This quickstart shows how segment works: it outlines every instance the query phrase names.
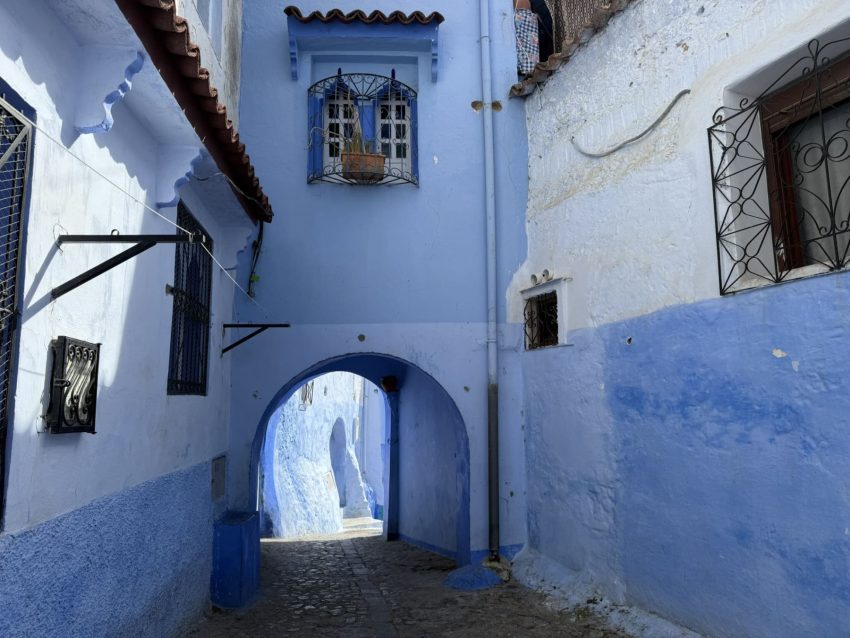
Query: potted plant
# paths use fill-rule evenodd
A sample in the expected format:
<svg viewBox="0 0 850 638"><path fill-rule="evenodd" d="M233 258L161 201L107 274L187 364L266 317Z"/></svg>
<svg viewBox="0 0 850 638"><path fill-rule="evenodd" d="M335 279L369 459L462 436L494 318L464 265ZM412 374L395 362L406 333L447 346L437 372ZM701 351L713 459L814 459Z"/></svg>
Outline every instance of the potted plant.
<svg viewBox="0 0 850 638"><path fill-rule="evenodd" d="M384 172L385 158L382 154L374 152L374 140L368 142L364 139L357 110L355 108L355 116L351 138L344 139L344 148L341 154L342 174L344 178L358 184L373 184L382 181L385 176Z"/></svg>

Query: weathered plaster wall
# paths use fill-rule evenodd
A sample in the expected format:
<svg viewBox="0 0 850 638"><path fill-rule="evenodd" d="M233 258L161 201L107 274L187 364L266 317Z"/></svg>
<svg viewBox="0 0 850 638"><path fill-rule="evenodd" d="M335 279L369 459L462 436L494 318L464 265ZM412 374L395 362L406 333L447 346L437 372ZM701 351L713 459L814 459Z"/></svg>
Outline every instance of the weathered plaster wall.
<svg viewBox="0 0 850 638"><path fill-rule="evenodd" d="M355 453L359 441L356 437L355 424L360 412L359 391L362 379L350 373L336 372L313 379L313 399L311 404L303 404L298 390L274 415L270 423L263 452L263 510L265 515L264 528L266 534L282 538L314 534L334 533L341 530L343 517L368 515L368 503ZM332 435L340 445L338 463L333 463ZM340 507L341 495L345 500L345 508Z"/></svg>
<svg viewBox="0 0 850 638"><path fill-rule="evenodd" d="M227 107L229 119L233 120L235 128L239 131L239 107L241 76L241 64L243 0L180 0L177 5L177 13L188 20L191 41L199 46L203 65L211 74L211 82L219 91L219 99Z"/></svg>
<svg viewBox="0 0 850 638"><path fill-rule="evenodd" d="M212 550L213 509L210 497L210 463L202 463L101 499L21 533L0 535L0 636L112 636L127 635L153 637L176 635L188 629L208 605Z"/></svg>
<svg viewBox="0 0 850 638"><path fill-rule="evenodd" d="M247 478L251 437L269 401L288 380L320 361L351 353L377 352L398 357L422 369L442 386L458 406L469 437L471 548L481 551L487 547L486 370L484 195L481 115L470 104L481 97L477 3L438 0L425 9L441 11L439 80L432 84L430 54L417 56L416 86L418 90L420 187L363 188L324 184L307 185L307 91L312 78L310 55L301 55L300 81L291 80L284 2L245 3L242 90L242 139L248 144L264 187L279 214L266 230L256 298L270 318L293 321L294 329L266 334L234 354L234 367L232 450L242 455ZM505 100L510 84L516 81L512 8L508 0L493 2L494 92L505 108L496 114L498 209L500 224L500 288L505 289L525 250L522 214L526 203L527 145L521 102ZM503 544L525 542L523 455L505 456L503 467ZM521 449L521 385L502 394L502 427L506 448ZM363 9L361 2L314 1L301 9ZM381 0L367 7L385 11L417 9ZM238 304L240 319L258 319L261 313L249 304ZM235 495L251 493L245 483L232 486ZM519 377L506 366L505 379ZM518 341L510 337L508 357ZM500 303L499 320L504 321L504 308Z"/></svg>
<svg viewBox="0 0 850 638"><path fill-rule="evenodd" d="M844 576L850 566L847 493L850 440L846 432L845 389L847 274L836 274L718 299L714 223L706 130L728 87L758 87L778 59L850 16L843 2L670 2L642 0L620 15L526 104L530 138L529 257L508 292L515 321L528 274L545 268L569 277L569 346L522 354L526 400L529 551L521 559L519 572L527 582L579 596L598 591L616 601L636 604L706 634L724 636L820 636L845 634L850 597ZM611 146L647 127L679 90L692 90L650 137L603 160L581 158L571 147L572 136L591 151Z"/></svg>
<svg viewBox="0 0 850 638"><path fill-rule="evenodd" d="M526 103L529 142L528 259L516 273L508 292L511 322L521 322L522 306L519 291L529 285L529 275L547 268L558 276L569 276L569 329L596 326L647 313L670 305L718 296L712 187L706 131L730 87L754 98L766 85L760 76L766 68L848 18L844 4L837 0L776 0L745 3L716 0L702 2L642 0L619 15ZM571 138L591 152L606 150L647 128L683 88L692 90L649 137L602 160L582 157L572 146Z"/></svg>

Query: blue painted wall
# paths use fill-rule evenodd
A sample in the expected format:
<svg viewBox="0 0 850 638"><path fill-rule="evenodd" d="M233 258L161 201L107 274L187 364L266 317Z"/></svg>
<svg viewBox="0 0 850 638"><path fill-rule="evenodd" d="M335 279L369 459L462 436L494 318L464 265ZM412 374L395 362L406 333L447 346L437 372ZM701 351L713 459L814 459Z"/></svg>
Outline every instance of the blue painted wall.
<svg viewBox="0 0 850 638"><path fill-rule="evenodd" d="M463 422L455 405L435 382L420 371L413 369L407 373L399 398L399 533L402 538L456 559L461 563L469 562L469 490L468 443Z"/></svg>
<svg viewBox="0 0 850 638"><path fill-rule="evenodd" d="M205 463L161 477L99 500L22 533L0 536L0 636L159 636L175 635L192 625L208 605L212 554L213 507L210 496L210 463Z"/></svg>
<svg viewBox="0 0 850 638"><path fill-rule="evenodd" d="M265 306L299 323L317 323L485 321L486 315L484 279L484 189L482 116L470 106L481 94L477 3L439 0L426 9L442 12L446 19L440 26L439 80L431 82L431 53L399 52L396 66L386 62L394 56L382 49L376 62L340 57L353 52L318 51L301 54L299 81L290 79L288 28L281 1L245 3L240 135L249 146L261 181L280 214L266 230L266 246L261 271L270 274L257 286L260 295L286 282L286 293L264 301ZM418 89L420 186L359 187L307 182L307 91L311 83L342 68L343 72L385 72L394 66L406 71L398 77ZM527 197L527 146L523 103L503 100L504 109L495 116L498 137L499 202L506 229L502 236L502 279L505 286L525 254L523 213ZM495 79L495 99L503 99L516 76L512 29L497 29L512 14L509 0L493 2ZM336 2L310 2L310 10L362 9L360 1L345 0ZM388 12L413 9L382 0L368 6ZM351 25L352 38L358 34L358 25ZM315 71L309 53L316 55ZM411 59L419 63L411 72Z"/></svg>
<svg viewBox="0 0 850 638"><path fill-rule="evenodd" d="M431 82L431 52L401 52L397 66L401 77L418 90L420 186L362 187L307 183L307 92L311 82L330 71L386 72L392 52L380 50L374 64L365 59L375 51L353 51L356 58L333 63L333 51L301 52L298 81L291 79L287 25L283 1L245 3L240 137L251 150L252 161L278 215L266 230L255 305L237 301L239 320L291 321L294 328L265 335L231 353L234 377L230 451L237 469L229 489L234 509L245 507L253 486L248 479L253 433L271 399L289 380L320 361L357 352L380 352L405 360L435 379L459 409L469 444L469 546L478 551L487 548L485 225L482 116L470 106L481 97L478 3L437 0L424 9L441 11L439 79ZM504 291L526 252L524 214L527 198L527 141L523 103L506 100L510 85L517 80L511 0L492 2L494 94L504 107L495 115L497 189L499 228L499 288ZM525 541L524 479L520 453L503 463L503 543L516 545ZM503 394L501 409L510 448L519 449L521 442L521 384ZM308 5L310 10L363 9L357 0L315 0ZM380 0L367 7L386 11L418 9ZM425 463L417 463L420 478L432 471ZM247 255L241 263L240 277L247 278ZM499 319L505 321L505 306L499 298Z"/></svg>
<svg viewBox="0 0 850 638"><path fill-rule="evenodd" d="M707 634L730 636L846 636L850 614L850 507L847 497L850 480L850 381L845 373L850 346L846 317L850 306L850 275L841 274L785 284L735 296L672 308L632 320L570 334L575 346L528 353L524 357L528 413L529 535L530 545L577 573L588 574L609 593L624 587L625 600Z"/></svg>
<svg viewBox="0 0 850 638"><path fill-rule="evenodd" d="M398 381L398 419L398 471L390 471L388 453L385 458L385 498L393 485L397 486L400 502L396 513L389 498L385 500L385 532L389 521L398 521L398 532L405 540L456 559L460 564L470 561L470 493L469 448L465 425L457 406L445 389L426 373L403 361L383 355L371 353L349 355L324 362L302 372L287 383L272 400L255 433L251 458L251 483L256 486L259 464L272 464L273 459L262 445L268 434L269 424L280 408L305 381L329 372L342 371L359 374L377 385L384 376L395 376ZM279 509L284 504L277 502L271 506ZM256 503L256 493L251 497Z"/></svg>

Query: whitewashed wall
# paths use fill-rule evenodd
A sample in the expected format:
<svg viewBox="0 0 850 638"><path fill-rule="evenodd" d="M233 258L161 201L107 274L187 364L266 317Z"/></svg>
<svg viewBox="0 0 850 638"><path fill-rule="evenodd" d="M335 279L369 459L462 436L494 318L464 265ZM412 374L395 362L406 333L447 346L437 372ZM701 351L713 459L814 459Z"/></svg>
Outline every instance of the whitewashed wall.
<svg viewBox="0 0 850 638"><path fill-rule="evenodd" d="M850 591L843 576L850 552L847 531L848 403L846 310L849 272L764 287L734 296L719 297L712 183L707 132L717 108L757 95L785 70L813 37L828 42L850 33L850 6L835 0L785 0L737 1L637 0L594 37L525 104L529 134L528 256L506 293L512 322L522 322L520 290L545 268L567 281L567 346L522 353L529 544L514 566L517 579L581 604L592 596L641 607L708 636L842 636L850 609ZM572 142L598 154L646 129L682 89L690 91L648 137L599 160L579 155ZM672 635L644 626L647 635Z"/></svg>
<svg viewBox="0 0 850 638"><path fill-rule="evenodd" d="M190 39L200 47L202 63L205 68L210 71L212 84L219 89L219 98L228 110L228 116L238 131L241 66L242 29L242 12L243 0L178 0L177 5L177 13L188 20L190 31Z"/></svg>
<svg viewBox="0 0 850 638"><path fill-rule="evenodd" d="M36 132L22 285L23 297L18 374L11 433L5 529L10 532L25 529L101 497L159 476L209 460L227 449L229 358L219 356L222 340L221 322L231 319L234 287L221 270L214 268L208 397L165 395L171 330L172 298L164 292L174 275L174 246L160 245L53 302L49 290L117 253L121 246L69 245L59 252L53 244L58 233L107 234L114 228L123 233L174 233L175 228L144 209L133 197L154 208L165 192L174 197L174 183L191 168L189 162L201 146L175 148L160 142L123 102L114 107L115 128L97 136L76 134L74 127L78 104L102 103L105 93L81 93L78 79L93 67L83 65L85 50L49 9L38 3L14 9L0 5L0 76L37 111L38 124L46 133ZM49 435L42 432L49 342L60 334L102 343L96 435ZM219 261L232 264L250 228L243 214L217 202L214 215L204 204L204 187L197 183L181 191L194 214L213 236ZM144 83L153 85L159 77L147 60ZM88 168L46 136L60 141L92 168ZM162 103L163 113L180 110L173 101ZM104 77L104 84L117 86L123 77ZM169 207L161 212L173 220L177 210ZM129 198L106 179L129 191Z"/></svg>
<svg viewBox="0 0 850 638"><path fill-rule="evenodd" d="M521 289L528 287L530 275L547 268L557 276L570 276L568 326L572 329L606 324L669 306L718 296L714 217L707 135L714 111L723 105L731 88L754 97L766 86L764 78L784 71L788 55L848 18L847 4L839 0L762 0L757 2L641 0L617 16L526 102L529 148L528 256L506 292L511 322L522 321ZM572 138L588 151L597 152L611 148L648 127L683 88L691 91L650 136L601 160L583 157L572 147Z"/></svg>

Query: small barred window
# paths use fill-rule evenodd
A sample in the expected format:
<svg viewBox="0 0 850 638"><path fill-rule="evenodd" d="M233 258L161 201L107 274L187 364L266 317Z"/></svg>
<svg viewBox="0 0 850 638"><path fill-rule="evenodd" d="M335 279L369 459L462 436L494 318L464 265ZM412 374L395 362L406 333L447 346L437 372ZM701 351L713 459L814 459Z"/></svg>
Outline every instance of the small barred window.
<svg viewBox="0 0 850 638"><path fill-rule="evenodd" d="M526 350L530 350L550 346L558 345L558 307L557 292L553 291L531 297L526 300L524 313L525 325L525 338Z"/></svg>

